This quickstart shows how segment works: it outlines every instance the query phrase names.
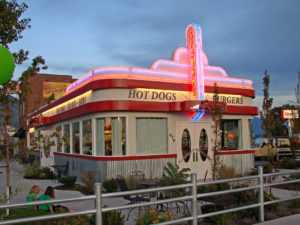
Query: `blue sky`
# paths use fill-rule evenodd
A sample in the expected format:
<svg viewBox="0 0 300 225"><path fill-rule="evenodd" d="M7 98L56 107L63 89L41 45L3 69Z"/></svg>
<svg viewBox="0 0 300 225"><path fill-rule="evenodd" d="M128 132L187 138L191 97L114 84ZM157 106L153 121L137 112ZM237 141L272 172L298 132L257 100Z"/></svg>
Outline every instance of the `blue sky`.
<svg viewBox="0 0 300 225"><path fill-rule="evenodd" d="M31 58L42 54L49 68L45 73L66 74L78 78L95 68L105 66L126 66L148 68L156 59L169 59L173 51L180 46L185 46L185 29L191 23L201 24L203 35L203 47L211 65L224 67L230 77L243 78L253 80L256 93L255 105L260 106L262 97L262 80L265 69L269 71L271 78L271 95L274 99L274 106L285 104L295 100L295 90L298 79L297 70L300 70L300 0L231 0L221 1L213 0L209 1L205 0L113 0L109 1L99 0L34 0L24 2L29 6L25 16L31 18L31 29L23 33L24 38L9 47L13 51L23 48L30 51ZM14 75L16 79L28 64L17 66Z"/></svg>

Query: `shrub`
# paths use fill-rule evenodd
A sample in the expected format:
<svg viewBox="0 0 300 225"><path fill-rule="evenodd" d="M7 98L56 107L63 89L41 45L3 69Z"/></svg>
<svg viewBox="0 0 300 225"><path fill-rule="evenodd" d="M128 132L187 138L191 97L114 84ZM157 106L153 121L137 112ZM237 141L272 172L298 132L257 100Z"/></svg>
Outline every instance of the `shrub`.
<svg viewBox="0 0 300 225"><path fill-rule="evenodd" d="M110 193L112 192L116 192L118 189L119 185L117 179L113 178L109 179L104 180L103 185L103 186L106 190L106 191Z"/></svg>
<svg viewBox="0 0 300 225"><path fill-rule="evenodd" d="M171 212L165 211L167 212L161 213L160 213L156 211L152 208L149 210L147 210L143 212L142 213L137 219L136 221L136 225L146 225L158 223L163 222L170 220L171 216Z"/></svg>
<svg viewBox="0 0 300 225"><path fill-rule="evenodd" d="M294 208L300 208L300 199L295 199L291 201L291 206Z"/></svg>
<svg viewBox="0 0 300 225"><path fill-rule="evenodd" d="M223 165L220 172L220 179L228 179L238 177L241 175L237 173L235 169L235 168Z"/></svg>
<svg viewBox="0 0 300 225"><path fill-rule="evenodd" d="M94 192L95 175L95 171L91 170L87 170L82 173L81 172L80 178L84 185L86 189L86 192L89 194L93 194Z"/></svg>
<svg viewBox="0 0 300 225"><path fill-rule="evenodd" d="M230 185L227 183L222 183L218 184L213 184L207 185L203 185L197 188L198 193L203 193L214 192L226 190L230 189Z"/></svg>
<svg viewBox="0 0 300 225"><path fill-rule="evenodd" d="M77 180L76 176L70 176L66 177L62 177L58 179L59 183L62 183L64 186L69 187L74 187L76 182L76 178Z"/></svg>
<svg viewBox="0 0 300 225"><path fill-rule="evenodd" d="M46 167L38 168L38 167L34 165L32 166L25 166L24 173L24 178L31 179L55 179L56 177L56 175L49 169L51 168Z"/></svg>
<svg viewBox="0 0 300 225"><path fill-rule="evenodd" d="M280 166L281 168L286 169L296 169L297 165L295 160L293 159L289 159L285 158L281 161Z"/></svg>
<svg viewBox="0 0 300 225"><path fill-rule="evenodd" d="M267 211L272 211L270 212L276 211L278 210L280 205L278 204L280 203L274 203L266 206L265 207ZM272 194L265 192L264 193L264 200L265 202L270 201L272 201L276 199L276 197L271 193Z"/></svg>
<svg viewBox="0 0 300 225"><path fill-rule="evenodd" d="M109 211L111 212L107 212L103 213L103 217L102 217L104 225L122 225L124 224L125 216L119 211ZM90 219L90 225L94 225L95 223L95 216L92 216ZM104 208L106 207L105 205Z"/></svg>

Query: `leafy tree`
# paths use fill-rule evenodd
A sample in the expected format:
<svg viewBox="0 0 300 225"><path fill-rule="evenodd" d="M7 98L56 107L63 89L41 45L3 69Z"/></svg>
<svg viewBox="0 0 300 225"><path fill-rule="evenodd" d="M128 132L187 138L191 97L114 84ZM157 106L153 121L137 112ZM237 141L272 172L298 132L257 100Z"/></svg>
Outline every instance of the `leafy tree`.
<svg viewBox="0 0 300 225"><path fill-rule="evenodd" d="M22 74L18 81L11 79L2 85L0 85L0 100L3 105L0 115L3 119L4 135L4 140L6 151L6 173L7 191L10 186L10 175L9 140L9 136L7 127L12 124L11 120L12 116L12 105L11 98L9 98L10 94L15 92L18 83L21 83L23 91L20 95L25 95L28 91L27 83L27 79L31 76L40 71L40 69L46 69L45 63L44 59L40 55L32 60L32 64ZM27 10L28 6L24 3L20 3L16 0L7 1L3 0L0 3L0 44L5 47L9 49L9 45L23 38L22 32L27 29L31 29L29 24L31 20L28 18L22 18L23 14ZM22 49L18 51L13 53L15 60L15 64L21 64L28 59L29 52Z"/></svg>
<svg viewBox="0 0 300 225"><path fill-rule="evenodd" d="M213 137L211 141L212 141L212 150L213 154L211 164L211 168L212 176L213 180L219 179L221 172L222 164L219 153L221 149L221 137L222 133L221 129L223 112L222 111L222 107L219 103L218 88L216 83L215 82L214 87L213 106L211 110L212 118L213 122L212 129Z"/></svg>
<svg viewBox="0 0 300 225"><path fill-rule="evenodd" d="M266 69L264 73L263 84L264 85L263 94L264 96L262 106L262 110L260 113L260 117L262 121L262 126L261 124L264 134L264 138L265 136L268 140L268 143L272 142L271 141L272 133L275 128L274 115L274 114L271 109L272 109L273 98L271 98L269 94L270 76L267 71ZM273 160L271 158L270 152L271 154L270 145L268 145L268 150L269 160Z"/></svg>

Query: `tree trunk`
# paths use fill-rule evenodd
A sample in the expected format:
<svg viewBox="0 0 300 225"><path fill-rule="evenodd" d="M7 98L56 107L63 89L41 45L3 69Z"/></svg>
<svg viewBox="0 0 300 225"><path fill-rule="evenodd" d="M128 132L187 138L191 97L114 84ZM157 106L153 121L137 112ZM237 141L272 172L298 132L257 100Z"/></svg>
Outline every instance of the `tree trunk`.
<svg viewBox="0 0 300 225"><path fill-rule="evenodd" d="M8 104L6 101L3 105L4 115L4 132L5 138L6 156L6 195L7 201L5 202L9 203L10 201L10 163L9 140L9 136L8 131L6 117L7 119L7 110ZM7 215L9 215L9 209L7 209L6 212Z"/></svg>

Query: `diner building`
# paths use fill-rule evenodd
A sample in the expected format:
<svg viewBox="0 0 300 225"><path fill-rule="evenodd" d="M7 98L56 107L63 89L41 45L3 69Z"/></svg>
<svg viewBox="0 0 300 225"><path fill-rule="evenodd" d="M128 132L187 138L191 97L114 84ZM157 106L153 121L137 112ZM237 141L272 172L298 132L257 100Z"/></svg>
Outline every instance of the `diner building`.
<svg viewBox="0 0 300 225"><path fill-rule="evenodd" d="M41 162L43 166L62 165L68 164L68 175L78 175L87 170L94 170L99 181L119 175L126 177L133 171L144 171L147 178L161 177L165 165L169 162L176 164L181 168L190 168L192 172L196 172L198 179L211 179L211 166L213 141L214 135L213 130L214 122L212 118L211 109L214 103L214 97L215 83L218 89L218 99L223 110L223 114L220 157L223 164L234 168L239 173L244 174L254 167L254 150L252 150L251 126L253 116L258 115L258 108L252 105L255 93L250 80L229 77L223 68L210 65L202 47L202 32L200 26L196 24L192 24L187 27L186 34L186 46L177 48L172 55L170 60L157 60L148 68L118 67L114 66L97 68L92 70L76 81L69 85L64 96L41 108L31 114L27 122L26 131L28 147L32 146L33 138L40 134L46 137L46 143L56 143L48 150L40 148Z"/></svg>

